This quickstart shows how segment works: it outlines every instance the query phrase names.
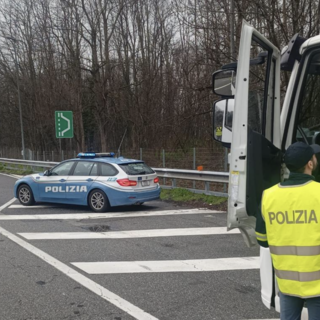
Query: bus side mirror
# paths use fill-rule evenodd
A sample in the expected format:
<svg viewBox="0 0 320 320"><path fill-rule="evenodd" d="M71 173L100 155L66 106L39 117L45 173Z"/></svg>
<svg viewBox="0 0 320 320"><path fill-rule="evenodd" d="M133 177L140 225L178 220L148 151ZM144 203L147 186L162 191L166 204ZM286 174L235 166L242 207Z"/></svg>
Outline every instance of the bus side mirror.
<svg viewBox="0 0 320 320"><path fill-rule="evenodd" d="M233 69L228 69L224 70L220 70L216 72L212 75L212 80L213 92L217 95L221 96L222 97L234 97L235 93L236 73L237 72Z"/></svg>
<svg viewBox="0 0 320 320"><path fill-rule="evenodd" d="M222 99L214 103L213 110L213 136L214 140L218 141L225 147L230 148L232 140L232 125L234 106L234 99Z"/></svg>

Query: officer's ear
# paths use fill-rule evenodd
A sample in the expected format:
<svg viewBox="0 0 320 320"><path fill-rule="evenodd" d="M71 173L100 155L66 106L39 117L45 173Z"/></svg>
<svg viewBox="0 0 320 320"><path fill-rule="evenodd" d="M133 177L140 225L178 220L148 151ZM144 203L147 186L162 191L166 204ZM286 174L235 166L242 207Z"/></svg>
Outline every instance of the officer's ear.
<svg viewBox="0 0 320 320"><path fill-rule="evenodd" d="M308 161L307 165L312 171L314 168L313 157L312 159Z"/></svg>

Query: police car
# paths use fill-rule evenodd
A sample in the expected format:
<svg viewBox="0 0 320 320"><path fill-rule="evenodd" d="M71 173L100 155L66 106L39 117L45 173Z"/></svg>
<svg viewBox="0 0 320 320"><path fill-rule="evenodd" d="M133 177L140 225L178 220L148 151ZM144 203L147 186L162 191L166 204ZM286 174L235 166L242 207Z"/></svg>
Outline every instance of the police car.
<svg viewBox="0 0 320 320"><path fill-rule="evenodd" d="M19 200L22 205L28 206L32 205L36 202L43 202L65 204L83 205L88 206L95 212L104 212L114 206L140 204L149 201L158 199L160 195L159 179L154 171L142 161L138 160L128 159L121 157L115 158L113 153L80 153L77 158L64 161L51 169L41 173L26 176L16 182L14 188L14 195Z"/></svg>

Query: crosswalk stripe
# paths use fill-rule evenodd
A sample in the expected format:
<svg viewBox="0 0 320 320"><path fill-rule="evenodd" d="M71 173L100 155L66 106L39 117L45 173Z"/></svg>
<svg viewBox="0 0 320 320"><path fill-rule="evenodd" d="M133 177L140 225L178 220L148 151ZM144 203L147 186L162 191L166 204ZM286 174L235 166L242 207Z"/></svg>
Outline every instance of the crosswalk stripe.
<svg viewBox="0 0 320 320"><path fill-rule="evenodd" d="M14 198L12 199L6 203L4 205L0 206L0 212L6 208L12 203L16 201L16 198Z"/></svg>
<svg viewBox="0 0 320 320"><path fill-rule="evenodd" d="M240 232L237 228L228 232L226 227L213 227L211 228L190 228L168 229L135 230L123 231L101 232L64 232L34 233L17 233L26 239L31 240L56 240L89 239L117 239L138 238L161 237L184 236L209 235L235 234L239 234Z"/></svg>
<svg viewBox="0 0 320 320"><path fill-rule="evenodd" d="M153 261L134 261L130 262L126 261L117 262L72 262L71 264L89 274L111 274L134 273L154 273L177 272L194 272L237 270L254 269L259 269L260 263L259 257L242 257L238 258L207 259L187 260L175 260Z"/></svg>
<svg viewBox="0 0 320 320"><path fill-rule="evenodd" d="M85 213L63 214L51 214L29 215L1 215L0 220L73 220L96 219L121 218L141 217L156 216L182 215L210 214L217 213L224 213L226 212L206 209L187 209L183 210L174 210L152 211L124 212L108 213Z"/></svg>

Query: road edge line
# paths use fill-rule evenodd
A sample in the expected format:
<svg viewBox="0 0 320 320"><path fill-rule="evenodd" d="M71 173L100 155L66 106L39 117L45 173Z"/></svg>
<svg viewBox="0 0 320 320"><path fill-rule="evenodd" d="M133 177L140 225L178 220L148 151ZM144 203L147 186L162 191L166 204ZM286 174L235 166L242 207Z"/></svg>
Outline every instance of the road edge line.
<svg viewBox="0 0 320 320"><path fill-rule="evenodd" d="M0 175L1 175L13 178L17 180L22 178L23 176L16 175L14 174L10 174L0 173Z"/></svg>

